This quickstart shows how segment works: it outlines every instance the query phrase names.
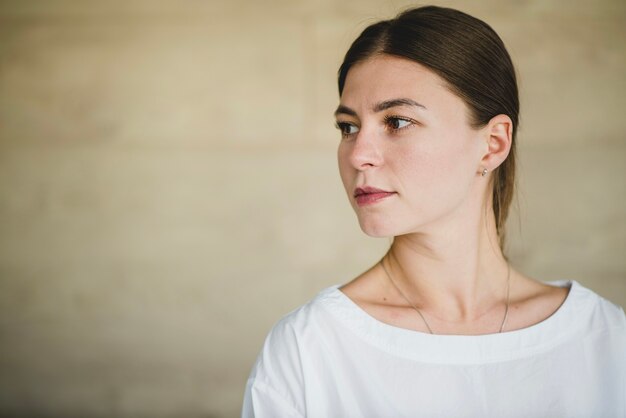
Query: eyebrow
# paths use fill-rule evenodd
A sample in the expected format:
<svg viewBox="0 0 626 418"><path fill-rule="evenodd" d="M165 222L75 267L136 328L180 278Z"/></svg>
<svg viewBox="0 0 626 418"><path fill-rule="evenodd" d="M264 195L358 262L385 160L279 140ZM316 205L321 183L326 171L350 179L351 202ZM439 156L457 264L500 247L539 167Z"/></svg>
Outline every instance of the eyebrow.
<svg viewBox="0 0 626 418"><path fill-rule="evenodd" d="M412 106L424 109L428 109L423 105L411 99L407 98L398 98L380 102L373 106L373 112L380 112L394 107L403 106ZM340 114L345 114L356 117L357 115L356 111L344 105L339 105L334 114L336 116Z"/></svg>

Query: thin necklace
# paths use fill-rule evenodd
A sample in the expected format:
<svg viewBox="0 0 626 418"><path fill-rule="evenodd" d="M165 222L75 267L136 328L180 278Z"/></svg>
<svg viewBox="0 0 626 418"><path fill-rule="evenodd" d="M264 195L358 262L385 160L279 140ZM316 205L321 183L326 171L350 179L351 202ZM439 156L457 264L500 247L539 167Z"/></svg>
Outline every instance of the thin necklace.
<svg viewBox="0 0 626 418"><path fill-rule="evenodd" d="M425 318L421 312L404 294L399 288L394 281L391 276L391 275L385 266L383 262L384 258L378 263L380 263L387 276L390 280L393 285L407 302L415 309L420 316L424 322L430 334L434 334L431 328ZM508 316L509 306L510 275L510 264L507 263L507 292L505 312L503 320L500 328L499 333L502 333Z"/></svg>

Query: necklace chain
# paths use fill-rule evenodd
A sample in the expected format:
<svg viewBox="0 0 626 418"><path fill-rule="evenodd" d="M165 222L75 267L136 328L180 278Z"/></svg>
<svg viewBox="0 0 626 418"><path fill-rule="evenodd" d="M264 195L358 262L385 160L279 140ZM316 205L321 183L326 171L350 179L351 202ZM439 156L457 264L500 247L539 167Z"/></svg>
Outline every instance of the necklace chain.
<svg viewBox="0 0 626 418"><path fill-rule="evenodd" d="M430 334L434 334L426 319L422 313L405 295L399 288L393 280L391 275L385 266L383 262L384 258L380 262L380 263L385 273L393 285L407 302L415 309L422 319L428 330ZM500 327L499 333L502 333L508 316L509 307L510 273L510 264L507 263L507 290L505 312L504 317L502 323Z"/></svg>

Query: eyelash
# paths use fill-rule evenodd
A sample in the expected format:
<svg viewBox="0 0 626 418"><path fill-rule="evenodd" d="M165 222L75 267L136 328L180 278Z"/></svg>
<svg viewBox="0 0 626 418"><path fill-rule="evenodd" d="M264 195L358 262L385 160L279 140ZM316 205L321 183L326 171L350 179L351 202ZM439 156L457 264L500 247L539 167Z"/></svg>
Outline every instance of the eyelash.
<svg viewBox="0 0 626 418"><path fill-rule="evenodd" d="M408 122L409 124L405 126L398 128L391 128L392 131L397 132L407 129L418 123L414 120L409 118L395 115L389 115L384 118L385 125L390 126L390 122L394 120Z"/></svg>
<svg viewBox="0 0 626 418"><path fill-rule="evenodd" d="M410 118L394 115L386 115L383 120L385 125L390 128L391 132L399 132L406 129L410 128L418 122ZM342 138L345 138L355 134L353 133L346 133L346 129L356 126L355 124L347 122L336 122L335 127L341 131ZM399 128L395 128L391 127L391 121L402 121L410 123L405 126Z"/></svg>
<svg viewBox="0 0 626 418"><path fill-rule="evenodd" d="M346 122L337 122L335 125L336 128L340 130L341 134L341 137L344 138L348 137L354 134L347 133L344 131L348 128L355 126L354 124Z"/></svg>

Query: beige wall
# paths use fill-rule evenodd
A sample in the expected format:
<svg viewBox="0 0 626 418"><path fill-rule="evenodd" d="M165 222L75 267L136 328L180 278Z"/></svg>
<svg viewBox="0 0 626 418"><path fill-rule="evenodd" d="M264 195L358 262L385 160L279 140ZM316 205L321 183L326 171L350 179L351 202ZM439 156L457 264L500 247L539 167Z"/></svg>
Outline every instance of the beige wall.
<svg viewBox="0 0 626 418"><path fill-rule="evenodd" d="M275 1L30 1L0 1L0 415L107 417L225 417L239 414L245 380L270 325L328 285L345 282L377 261L389 243L362 235L341 187L334 155L339 138L330 115L337 103L335 73L349 42L373 18L387 17L408 3L400 1L363 0ZM575 279L617 303L626 304L626 1L471 1L434 2L460 8L488 21L503 37L519 69L523 123L519 136L521 216L510 221L510 255L516 268L542 280Z"/></svg>

